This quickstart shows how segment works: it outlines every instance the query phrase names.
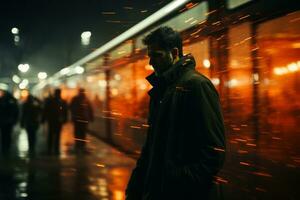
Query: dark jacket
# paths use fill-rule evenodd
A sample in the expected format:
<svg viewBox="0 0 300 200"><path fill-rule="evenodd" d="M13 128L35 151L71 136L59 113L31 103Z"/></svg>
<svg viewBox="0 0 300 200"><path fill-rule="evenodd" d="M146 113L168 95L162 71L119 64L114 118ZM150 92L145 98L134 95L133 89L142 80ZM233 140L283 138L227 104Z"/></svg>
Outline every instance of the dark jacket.
<svg viewBox="0 0 300 200"><path fill-rule="evenodd" d="M91 105L88 99L82 94L83 95L78 95L73 98L70 105L71 117L73 122L78 123L87 123L93 121L94 117L93 110Z"/></svg>
<svg viewBox="0 0 300 200"><path fill-rule="evenodd" d="M55 97L50 97L45 100L45 102L43 112L43 121L47 121L49 124L54 125L61 125L67 121L67 104L63 99Z"/></svg>
<svg viewBox="0 0 300 200"><path fill-rule="evenodd" d="M18 120L19 111L18 104L17 100L8 92L4 92L4 94L1 98L0 96L0 126L12 126L16 124Z"/></svg>
<svg viewBox="0 0 300 200"><path fill-rule="evenodd" d="M149 91L150 99L150 106L148 123L149 127L146 141L131 177L126 192L128 200L135 199L145 199L149 200L168 199L207 199L208 192L211 188L214 176L218 173L224 161L225 153L225 141L223 119L218 94L210 80L196 71L194 58L190 55L184 57L173 66L159 78L153 74L146 78L154 87Z"/></svg>
<svg viewBox="0 0 300 200"><path fill-rule="evenodd" d="M29 96L25 102L23 103L22 108L21 122L21 126L26 128L31 127L39 128L38 127L41 121L42 113L42 104L40 100L32 96Z"/></svg>

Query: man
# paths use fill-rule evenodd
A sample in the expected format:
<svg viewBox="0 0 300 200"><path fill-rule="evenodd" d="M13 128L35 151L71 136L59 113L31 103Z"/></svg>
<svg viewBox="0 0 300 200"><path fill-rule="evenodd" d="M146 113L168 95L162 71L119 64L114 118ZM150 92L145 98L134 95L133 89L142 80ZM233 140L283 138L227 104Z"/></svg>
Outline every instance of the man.
<svg viewBox="0 0 300 200"><path fill-rule="evenodd" d="M32 158L35 154L35 153L36 133L39 127L40 121L41 123L42 109L42 105L40 100L30 94L29 94L25 102L23 103L22 108L21 123L21 127L25 128L28 136L29 148L29 154Z"/></svg>
<svg viewBox="0 0 300 200"><path fill-rule="evenodd" d="M12 94L7 91L3 90L0 89L0 133L1 139L0 137L1 142L1 146L2 154L5 156L9 156L11 145L12 131L15 124L17 123L19 111L18 107L18 103L16 99L12 96Z"/></svg>
<svg viewBox="0 0 300 200"><path fill-rule="evenodd" d="M55 89L53 97L49 97L46 101L45 103L43 117L43 121L46 120L48 124L48 153L50 154L54 153L55 155L59 155L60 151L59 149L60 145L60 134L62 127L63 124L66 123L67 119L67 105L65 101L61 98L61 90L59 89Z"/></svg>
<svg viewBox="0 0 300 200"><path fill-rule="evenodd" d="M182 45L182 40L179 33L168 27L161 27L145 37L144 42L148 49L148 55L155 72L146 78L153 87L149 92L150 98L150 107L148 121L149 127L146 141L140 157L137 162L136 167L133 171L126 190L126 200L180 200L184 199L189 200L209 199L210 192L213 184L213 179L220 169L224 161L225 153L225 141L223 120L217 92L209 79L196 71L194 58L190 55L183 56Z"/></svg>
<svg viewBox="0 0 300 200"><path fill-rule="evenodd" d="M86 140L86 135L87 127L89 122L93 121L94 117L92 107L90 103L85 94L85 93L84 89L79 89L79 91L78 95L74 97L71 101L70 107L71 113L71 117L74 124L74 129L76 141L75 146L75 150L80 153L86 150L85 148Z"/></svg>

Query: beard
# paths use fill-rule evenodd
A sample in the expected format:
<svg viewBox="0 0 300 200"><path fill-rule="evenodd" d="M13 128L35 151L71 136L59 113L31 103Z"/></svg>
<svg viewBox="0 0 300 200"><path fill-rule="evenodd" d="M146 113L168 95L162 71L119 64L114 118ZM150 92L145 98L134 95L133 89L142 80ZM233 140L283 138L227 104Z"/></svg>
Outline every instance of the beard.
<svg viewBox="0 0 300 200"><path fill-rule="evenodd" d="M156 74L159 76L160 76L165 72L172 67L173 63L173 59L171 55L170 57L166 58L166 59L159 63L156 63L152 65Z"/></svg>

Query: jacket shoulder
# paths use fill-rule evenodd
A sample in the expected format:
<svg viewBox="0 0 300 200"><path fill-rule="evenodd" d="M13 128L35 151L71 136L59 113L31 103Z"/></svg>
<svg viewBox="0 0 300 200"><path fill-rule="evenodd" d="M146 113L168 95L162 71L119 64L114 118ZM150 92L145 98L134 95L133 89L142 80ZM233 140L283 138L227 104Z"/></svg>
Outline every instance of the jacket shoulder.
<svg viewBox="0 0 300 200"><path fill-rule="evenodd" d="M180 83L184 85L197 86L206 85L204 84L212 85L212 83L207 77L200 73L195 70L188 70L184 75L180 81Z"/></svg>
<svg viewBox="0 0 300 200"><path fill-rule="evenodd" d="M189 70L184 76L181 80L179 84L188 90L202 92L206 93L210 93L217 97L218 98L219 96L217 91L215 87L211 81L207 77L200 73L195 70Z"/></svg>

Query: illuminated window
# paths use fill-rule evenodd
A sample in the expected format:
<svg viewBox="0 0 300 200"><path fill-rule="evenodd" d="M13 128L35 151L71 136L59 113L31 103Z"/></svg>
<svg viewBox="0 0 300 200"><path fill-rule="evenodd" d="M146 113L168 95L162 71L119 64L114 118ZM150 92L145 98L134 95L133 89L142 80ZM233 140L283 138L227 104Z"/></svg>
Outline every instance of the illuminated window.
<svg viewBox="0 0 300 200"><path fill-rule="evenodd" d="M191 8L177 16L164 23L158 26L169 26L176 30L180 32L197 25L205 20L206 20L208 11L208 3L205 1ZM158 28L157 26L149 31L142 35L137 38L136 43L136 48L139 49L144 49L145 47L142 42L143 38L151 32Z"/></svg>
<svg viewBox="0 0 300 200"><path fill-rule="evenodd" d="M259 98L261 106L260 113L262 123L262 127L266 132L270 133L269 140L280 137L281 143L275 146L277 154L274 154L274 147L271 148L270 142L260 146L266 147L260 151L267 157L277 162L284 162L299 154L295 154L291 151L285 149L298 149L300 144L300 131L299 127L300 107L300 77L300 11L298 11L263 23L258 26L257 34L258 50L259 55L260 79L261 80Z"/></svg>
<svg viewBox="0 0 300 200"><path fill-rule="evenodd" d="M104 72L99 72L101 73L92 74L86 77L86 80L87 84L85 84L85 87L91 96L90 99L94 108L94 111L96 115L100 116L102 115L104 110L105 110L106 96L106 90L107 84L106 77Z"/></svg>
<svg viewBox="0 0 300 200"><path fill-rule="evenodd" d="M205 1L181 14L163 24L163 26L169 26L176 30L181 32L202 22L207 18L208 7L208 3Z"/></svg>
<svg viewBox="0 0 300 200"><path fill-rule="evenodd" d="M252 0L228 0L227 2L228 4L227 5L229 9L232 9L244 4L251 1Z"/></svg>
<svg viewBox="0 0 300 200"><path fill-rule="evenodd" d="M125 42L115 49L110 53L111 59L113 60L124 57L129 56L132 52L132 41L130 40Z"/></svg>
<svg viewBox="0 0 300 200"><path fill-rule="evenodd" d="M183 48L184 54L186 54L190 53L194 56L196 63L196 70L208 77L210 76L209 70L210 70L209 51L209 46L207 38L206 40L200 41L192 44L186 45Z"/></svg>
<svg viewBox="0 0 300 200"><path fill-rule="evenodd" d="M93 61L87 63L83 66L85 67L87 71L93 69L98 68L96 67L101 67L104 63L104 58L102 55L99 59L99 56L98 58L93 60Z"/></svg>
<svg viewBox="0 0 300 200"><path fill-rule="evenodd" d="M247 123L247 120L250 119L253 113L252 101L253 89L253 78L251 56L251 38L250 23L243 23L243 24L236 26L230 28L228 34L228 80L223 84L228 88L229 94L229 98L231 103L230 112L234 117L236 124Z"/></svg>

